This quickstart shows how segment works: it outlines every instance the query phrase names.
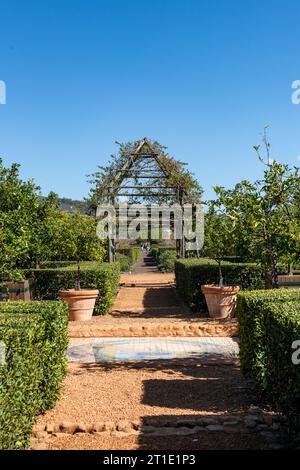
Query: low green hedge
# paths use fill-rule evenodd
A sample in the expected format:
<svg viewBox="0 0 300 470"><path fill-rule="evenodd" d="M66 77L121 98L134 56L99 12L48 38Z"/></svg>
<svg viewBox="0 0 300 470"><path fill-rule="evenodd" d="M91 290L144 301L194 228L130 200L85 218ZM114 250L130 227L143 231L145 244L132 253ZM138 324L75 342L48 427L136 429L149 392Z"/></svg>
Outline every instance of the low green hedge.
<svg viewBox="0 0 300 470"><path fill-rule="evenodd" d="M49 268L59 268L63 267L74 266L76 265L76 261L67 260L65 261L45 261L41 262L39 267L42 269Z"/></svg>
<svg viewBox="0 0 300 470"><path fill-rule="evenodd" d="M99 315L108 313L112 305L118 290L120 277L120 266L118 262L110 263L84 262L81 266L81 288L94 288L99 290L99 295L95 307L95 313ZM34 269L27 275L32 278L34 287L33 291L34 299L39 300L57 300L59 290L68 289L73 289L75 285L77 273L77 269L76 264L64 267L48 269Z"/></svg>
<svg viewBox="0 0 300 470"><path fill-rule="evenodd" d="M294 341L300 339L300 292L296 290L273 290L260 292L246 292L238 294L237 315L239 323L240 353L241 365L243 374L253 382L257 391L272 405L282 411L289 419L290 425L294 427L298 424L300 409L300 366L292 363L292 345Z"/></svg>
<svg viewBox="0 0 300 470"><path fill-rule="evenodd" d="M126 272L130 272L132 269L132 263L129 257L124 254L120 253L117 253L116 255L116 259L117 261L120 265L120 270L122 273Z"/></svg>
<svg viewBox="0 0 300 470"><path fill-rule="evenodd" d="M132 263L134 264L138 261L140 257L141 251L139 246L132 246L130 250L130 254Z"/></svg>
<svg viewBox="0 0 300 470"><path fill-rule="evenodd" d="M134 264L139 260L141 251L139 246L131 246L127 245L118 249L116 256L116 258L120 265L121 272L127 272L131 271Z"/></svg>
<svg viewBox="0 0 300 470"><path fill-rule="evenodd" d="M210 284L216 284L219 278L218 265L216 261L208 259L183 259L175 261L175 268L176 286L179 293L189 307L194 311L207 312L207 308L204 296L201 291L201 285ZM244 290L249 290L264 289L265 285L265 278L264 274L259 266L252 264L236 264L225 262L222 265L222 271L225 283L228 285L239 285Z"/></svg>
<svg viewBox="0 0 300 470"><path fill-rule="evenodd" d="M139 260L141 252L140 246L136 245L131 245L133 246L127 245L126 246L122 246L117 250L119 254L121 254L127 256L129 259L131 264L134 264Z"/></svg>
<svg viewBox="0 0 300 470"><path fill-rule="evenodd" d="M175 262L177 258L176 248L172 247L163 247L155 246L151 248L151 254L154 259L157 263L160 269L166 272L174 272L175 266Z"/></svg>
<svg viewBox="0 0 300 470"><path fill-rule="evenodd" d="M68 343L67 332L67 305L63 302L2 302L0 306L0 340L5 346L5 362L0 364L0 449L20 449L25 448L29 445L33 425L38 414L52 408L58 399L62 381L65 375L67 363L66 352Z"/></svg>

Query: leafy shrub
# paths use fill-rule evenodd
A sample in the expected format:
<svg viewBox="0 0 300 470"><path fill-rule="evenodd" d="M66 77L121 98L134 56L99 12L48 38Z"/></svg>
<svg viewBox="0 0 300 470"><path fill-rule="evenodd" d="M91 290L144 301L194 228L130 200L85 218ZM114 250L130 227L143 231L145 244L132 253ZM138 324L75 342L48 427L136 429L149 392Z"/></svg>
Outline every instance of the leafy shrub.
<svg viewBox="0 0 300 470"><path fill-rule="evenodd" d="M161 270L168 272L173 272L175 268L175 262L177 258L177 256L176 249L172 247L161 247L155 246L151 248L151 254Z"/></svg>
<svg viewBox="0 0 300 470"><path fill-rule="evenodd" d="M61 384L66 372L66 351L68 343L67 332L67 305L62 302L8 302L0 304L0 339L5 345L5 363L0 365L0 449L17 449L26 448L29 444L35 417L40 413L54 406L59 396Z"/></svg>
<svg viewBox="0 0 300 470"><path fill-rule="evenodd" d="M300 367L292 363L292 345L294 341L300 339L300 292L296 290L274 290L259 292L245 292L238 295L237 315L239 323L240 351L241 366L244 375L253 381L256 389L269 403L285 413L289 419L289 423L293 428L297 423L300 411Z"/></svg>
<svg viewBox="0 0 300 470"><path fill-rule="evenodd" d="M217 283L219 278L218 265L216 261L208 259L184 259L175 261L175 266L176 286L179 293L186 303L193 311L206 312L207 308L204 296L201 291L201 285ZM263 289L265 286L264 274L259 266L252 264L236 264L224 262L222 268L225 285L238 285L244 290L252 290Z"/></svg>
<svg viewBox="0 0 300 470"><path fill-rule="evenodd" d="M132 268L132 264L130 258L124 254L120 253L117 253L116 258L117 260L120 265L120 271L123 272L130 272Z"/></svg>
<svg viewBox="0 0 300 470"><path fill-rule="evenodd" d="M130 267L134 264L139 260L141 251L140 246L134 245L130 246L129 244L124 244L119 247L118 251L118 255L122 255L127 256Z"/></svg>
<svg viewBox="0 0 300 470"><path fill-rule="evenodd" d="M132 246L130 250L130 254L132 263L134 264L139 260L141 251L139 246Z"/></svg>
<svg viewBox="0 0 300 470"><path fill-rule="evenodd" d="M159 247L157 246L152 246L150 252L154 260L158 263L158 259Z"/></svg>
<svg viewBox="0 0 300 470"><path fill-rule="evenodd" d="M115 298L119 286L120 272L120 266L118 262L111 263L84 262L81 266L81 288L99 289L99 295L95 307L95 314L105 314L109 312ZM58 294L59 290L69 289L73 289L77 278L77 270L76 265L71 265L60 268L46 269L36 269L27 274L33 277L34 289L34 298L37 300L54 300L58 299Z"/></svg>
<svg viewBox="0 0 300 470"><path fill-rule="evenodd" d="M134 246L136 245L131 246L128 244L122 244L119 248L116 255L116 258L120 265L121 272L127 272L131 271L134 264L139 260L141 251L139 246Z"/></svg>

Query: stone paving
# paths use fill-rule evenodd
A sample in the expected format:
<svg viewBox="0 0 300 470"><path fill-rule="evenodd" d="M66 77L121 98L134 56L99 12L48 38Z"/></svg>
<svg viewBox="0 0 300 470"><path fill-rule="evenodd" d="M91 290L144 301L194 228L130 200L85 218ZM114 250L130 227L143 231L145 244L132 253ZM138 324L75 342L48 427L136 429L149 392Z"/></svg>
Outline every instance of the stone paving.
<svg viewBox="0 0 300 470"><path fill-rule="evenodd" d="M68 351L69 362L97 363L106 362L132 361L149 360L174 359L191 358L204 358L237 359L239 352L238 342L236 338L209 337L205 338L197 337L159 338L154 338L75 338L71 339Z"/></svg>

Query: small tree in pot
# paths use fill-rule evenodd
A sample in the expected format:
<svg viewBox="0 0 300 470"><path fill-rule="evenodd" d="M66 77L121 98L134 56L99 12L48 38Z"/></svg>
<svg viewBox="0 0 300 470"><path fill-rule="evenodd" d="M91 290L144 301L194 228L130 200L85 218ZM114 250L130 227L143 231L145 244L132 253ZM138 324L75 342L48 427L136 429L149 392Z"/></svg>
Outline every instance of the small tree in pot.
<svg viewBox="0 0 300 470"><path fill-rule="evenodd" d="M102 262L104 251L102 245L96 234L96 224L94 219L88 216L84 216L78 212L75 212L70 215L66 214L57 234L56 242L61 248L62 252L67 258L76 260L77 266L77 272L75 284L75 289L61 290L59 293L60 298L69 303L69 320L74 321L86 321L91 319L97 297L100 292L96 289L81 289L81 262L90 259L95 259Z"/></svg>
<svg viewBox="0 0 300 470"><path fill-rule="evenodd" d="M202 255L215 259L218 264L219 277L218 284L200 286L205 297L210 316L213 318L220 319L234 316L236 305L236 293L241 289L237 286L225 286L222 270L222 259L226 256L231 255L235 255L235 241L230 222L227 217L216 211L217 205L216 202L209 203L209 209L205 219L205 241Z"/></svg>
<svg viewBox="0 0 300 470"><path fill-rule="evenodd" d="M271 280L271 285L278 288L278 270L281 262L299 262L300 245L299 198L300 177L298 168L291 168L286 164L280 163L270 158L270 148L265 129L263 137L263 142L267 156L262 156L260 146L254 146L260 161L266 165L262 178L252 183L246 180L239 182L232 190L221 187L214 188L218 198L218 206L224 208L224 213L232 223L233 228L250 252L252 260L258 262Z"/></svg>

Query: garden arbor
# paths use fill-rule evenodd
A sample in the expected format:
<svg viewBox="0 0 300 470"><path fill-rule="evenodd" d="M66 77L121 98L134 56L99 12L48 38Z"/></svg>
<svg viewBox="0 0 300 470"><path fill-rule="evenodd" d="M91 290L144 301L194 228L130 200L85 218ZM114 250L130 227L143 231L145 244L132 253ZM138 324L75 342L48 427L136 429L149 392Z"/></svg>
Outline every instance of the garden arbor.
<svg viewBox="0 0 300 470"><path fill-rule="evenodd" d="M119 215L117 204L125 201L129 206L143 204L147 206L148 214L147 223L150 219L150 204L159 206L164 205L170 206L176 204L182 207L186 203L194 203L199 202L202 190L197 182L185 168L185 164L172 158L165 154L165 148L156 142L155 143L145 138L140 141L121 145L118 157L113 156L109 166L100 168L101 172L95 173L93 182L95 186L91 193L91 199L96 207L100 202L115 205L118 219ZM115 240L108 238L108 261L115 261ZM185 257L185 238L176 240L177 255Z"/></svg>

